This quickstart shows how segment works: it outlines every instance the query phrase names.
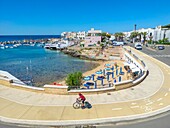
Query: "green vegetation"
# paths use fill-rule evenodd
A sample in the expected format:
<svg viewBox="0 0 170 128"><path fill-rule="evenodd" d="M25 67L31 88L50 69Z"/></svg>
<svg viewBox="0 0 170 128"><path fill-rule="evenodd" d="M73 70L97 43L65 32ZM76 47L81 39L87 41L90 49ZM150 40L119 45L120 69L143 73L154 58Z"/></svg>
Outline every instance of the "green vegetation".
<svg viewBox="0 0 170 128"><path fill-rule="evenodd" d="M169 38L166 38L158 41L154 41L150 40L149 39L148 44L159 44L170 45L170 43L168 39Z"/></svg>
<svg viewBox="0 0 170 128"><path fill-rule="evenodd" d="M123 41L124 34L122 32L118 32L114 34L115 37L117 41Z"/></svg>
<svg viewBox="0 0 170 128"><path fill-rule="evenodd" d="M163 26L161 27L163 28L170 28L170 24L167 25Z"/></svg>
<svg viewBox="0 0 170 128"><path fill-rule="evenodd" d="M81 84L82 84L82 80L83 76L82 77L82 72L76 72L68 74L66 79L66 83L69 87L68 86L68 90L76 88L80 88Z"/></svg>

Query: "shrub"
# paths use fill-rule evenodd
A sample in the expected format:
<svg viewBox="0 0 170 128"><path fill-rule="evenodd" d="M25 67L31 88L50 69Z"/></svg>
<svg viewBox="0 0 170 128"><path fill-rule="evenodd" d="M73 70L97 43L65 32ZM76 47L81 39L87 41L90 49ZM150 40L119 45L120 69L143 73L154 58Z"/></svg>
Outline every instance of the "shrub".
<svg viewBox="0 0 170 128"><path fill-rule="evenodd" d="M69 90L73 88L79 88L81 86L82 80L82 72L76 72L68 74L66 79L66 83L69 87L68 88Z"/></svg>

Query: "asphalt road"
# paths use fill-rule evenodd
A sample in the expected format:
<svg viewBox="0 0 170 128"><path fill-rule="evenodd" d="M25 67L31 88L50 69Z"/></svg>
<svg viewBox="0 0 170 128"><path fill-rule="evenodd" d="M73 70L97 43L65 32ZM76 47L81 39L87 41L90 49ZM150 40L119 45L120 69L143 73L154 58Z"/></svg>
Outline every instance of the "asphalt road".
<svg viewBox="0 0 170 128"><path fill-rule="evenodd" d="M167 64L168 65L170 65L170 46L165 46L165 49L163 50L159 50L156 48L157 49L153 49L149 47L143 46L143 49L141 51L148 55L149 55ZM132 47L134 47L134 44L130 44L132 43L128 44Z"/></svg>
<svg viewBox="0 0 170 128"><path fill-rule="evenodd" d="M165 113L167 114L163 114L159 116L155 117L151 119L147 119L142 121L143 122L133 122L126 124L128 123L111 124L96 126L98 128L170 128L170 112ZM163 50L153 49L143 46L143 49L141 51L165 63L170 66L170 46L165 47L165 49ZM0 123L0 128L27 128L24 126L13 126L8 124L4 124ZM134 45L132 44L128 44L133 47ZM83 128L82 126L79 128ZM40 127L36 127L36 128L40 128ZM41 128L45 128L43 127L41 127ZM71 128L73 128L72 126Z"/></svg>
<svg viewBox="0 0 170 128"><path fill-rule="evenodd" d="M109 127L109 125L97 126L97 128L170 128L170 112L165 113L167 114L163 114L160 116L155 117L152 119L146 119L145 121L139 122L134 122L126 124L124 123L125 124L120 124L114 125L112 123ZM143 49L141 51L165 63L170 66L170 46L166 46L164 50L153 49L143 46ZM133 47L134 45L132 44L128 44Z"/></svg>

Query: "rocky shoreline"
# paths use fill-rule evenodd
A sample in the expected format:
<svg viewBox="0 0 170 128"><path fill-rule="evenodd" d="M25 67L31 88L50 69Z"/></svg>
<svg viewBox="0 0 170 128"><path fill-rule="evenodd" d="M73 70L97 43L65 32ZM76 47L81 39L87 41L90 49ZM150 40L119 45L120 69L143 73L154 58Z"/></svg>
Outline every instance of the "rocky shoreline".
<svg viewBox="0 0 170 128"><path fill-rule="evenodd" d="M83 54L82 55L81 50L76 50L78 49L74 50L76 49L71 49L68 48L60 50L65 54L72 56L72 57L76 57L80 59L86 60L99 61L105 61L108 59L95 58L97 57L92 58L88 55Z"/></svg>

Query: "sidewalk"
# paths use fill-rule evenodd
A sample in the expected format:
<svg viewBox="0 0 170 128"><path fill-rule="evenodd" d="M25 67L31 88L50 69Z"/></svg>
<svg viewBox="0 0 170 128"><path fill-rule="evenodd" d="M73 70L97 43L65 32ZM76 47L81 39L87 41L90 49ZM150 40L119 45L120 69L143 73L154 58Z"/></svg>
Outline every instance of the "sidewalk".
<svg viewBox="0 0 170 128"><path fill-rule="evenodd" d="M111 92L111 95L104 94L92 95L87 95L87 100L93 105L92 109L77 109L79 110L73 109L72 104L74 103L77 96L69 95L71 96L43 94L31 92L10 88L4 86L0 86L0 111L1 121L11 122L16 123L37 124L44 125L64 125L90 123L100 123L110 121L116 121L140 118L154 114L160 109L169 106L170 102L169 100L170 96L169 92L170 90L170 84L169 80L170 74L170 69L165 67L162 63L138 51L135 51L138 57L142 59L147 65L149 70L149 74L143 82L133 88L133 91L131 88L115 92ZM132 52L134 51L131 47Z"/></svg>

